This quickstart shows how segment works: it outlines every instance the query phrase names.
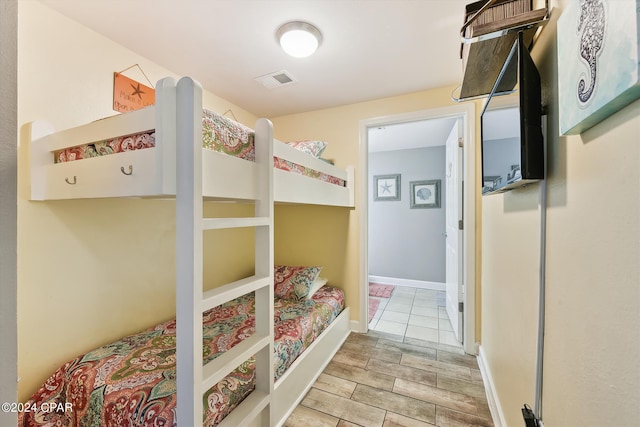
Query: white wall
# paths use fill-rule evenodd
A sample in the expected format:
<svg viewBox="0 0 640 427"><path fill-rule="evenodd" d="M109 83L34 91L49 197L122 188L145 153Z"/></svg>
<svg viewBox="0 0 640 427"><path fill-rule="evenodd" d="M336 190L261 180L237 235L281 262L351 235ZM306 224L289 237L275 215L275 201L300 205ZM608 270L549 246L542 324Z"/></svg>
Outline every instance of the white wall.
<svg viewBox="0 0 640 427"><path fill-rule="evenodd" d="M17 158L16 154L17 126L16 122L17 88L17 0L2 0L0 4L0 151L0 213L0 363L0 402L17 402L16 382L17 378L17 314L16 309L17 293L16 270L16 247L17 243L16 226L17 209L16 204ZM16 425L16 414L3 411L0 414L0 425Z"/></svg>
<svg viewBox="0 0 640 427"><path fill-rule="evenodd" d="M369 273L374 276L441 283L445 283L445 205L446 201L445 188L445 146L376 152L369 153L369 237L368 241ZM441 180L441 202L439 208L430 208L410 209L410 181ZM400 201L374 201L373 176L388 174L401 174L400 196Z"/></svg>

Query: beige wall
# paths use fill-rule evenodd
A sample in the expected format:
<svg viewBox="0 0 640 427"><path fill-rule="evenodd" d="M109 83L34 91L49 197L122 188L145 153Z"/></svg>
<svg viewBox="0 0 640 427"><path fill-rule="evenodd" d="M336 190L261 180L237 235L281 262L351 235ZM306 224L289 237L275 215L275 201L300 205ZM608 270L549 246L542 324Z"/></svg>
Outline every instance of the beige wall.
<svg viewBox="0 0 640 427"><path fill-rule="evenodd" d="M636 402L640 401L640 364L638 360L640 337L640 186L640 144L640 100L580 135L559 138L558 124L556 22L569 0L554 3L552 18L532 52L542 76L544 97L549 111L548 152L549 180L548 225L547 236L546 315L543 400L542 413L545 427L636 426L640 415ZM523 426L520 409L525 402L533 405L535 365L539 246L538 188L483 198L482 331L482 349L491 372L507 426Z"/></svg>
<svg viewBox="0 0 640 427"><path fill-rule="evenodd" d="M60 365L80 353L173 316L175 312L174 275L175 205L173 201L151 200L108 200L41 202L29 202L28 134L26 123L44 118L57 129L64 129L115 114L112 108L112 73L138 63L153 82L173 73L73 22L37 2L19 2L18 55L18 124L19 128L18 167L18 332L19 398L24 401ZM251 234L239 235L240 244L223 248L208 239L206 244L205 283L212 286L250 274L253 268L253 247L242 242L250 242ZM238 119L251 126L255 123L255 116L209 93L204 93L205 106L221 113L231 108ZM251 204L207 205L209 215L240 216L252 211ZM132 77L144 82L144 77L132 70ZM214 275L216 266L232 266ZM235 240L224 236L223 241Z"/></svg>
<svg viewBox="0 0 640 427"><path fill-rule="evenodd" d="M343 278L347 269L347 248L345 244L345 237L348 233L350 210L345 208L322 206L300 205L283 205L277 204L275 210L275 263L287 265L318 265L324 267L320 275L328 279L330 284L340 288L344 288Z"/></svg>

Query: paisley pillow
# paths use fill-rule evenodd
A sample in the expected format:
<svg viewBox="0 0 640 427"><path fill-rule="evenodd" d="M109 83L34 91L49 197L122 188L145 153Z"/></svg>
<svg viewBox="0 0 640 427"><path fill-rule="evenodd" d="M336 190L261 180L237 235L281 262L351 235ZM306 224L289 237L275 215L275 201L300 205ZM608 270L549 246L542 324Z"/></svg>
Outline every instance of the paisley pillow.
<svg viewBox="0 0 640 427"><path fill-rule="evenodd" d="M288 142L287 144L292 147L313 156L313 157L320 158L327 145L327 143L323 141L309 140L302 141L298 141Z"/></svg>
<svg viewBox="0 0 640 427"><path fill-rule="evenodd" d="M274 269L274 296L277 298L293 300L300 300L304 299L309 295L310 291L322 268L318 266L290 266L276 265Z"/></svg>
<svg viewBox="0 0 640 427"><path fill-rule="evenodd" d="M212 111L204 109L202 121L202 147L251 161L255 161L254 131L250 128Z"/></svg>

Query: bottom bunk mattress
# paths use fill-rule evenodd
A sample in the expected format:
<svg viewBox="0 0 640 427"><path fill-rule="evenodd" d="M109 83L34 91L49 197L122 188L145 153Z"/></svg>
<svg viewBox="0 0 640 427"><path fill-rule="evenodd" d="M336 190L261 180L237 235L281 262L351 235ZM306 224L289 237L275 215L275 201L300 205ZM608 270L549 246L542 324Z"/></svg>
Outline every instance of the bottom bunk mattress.
<svg viewBox="0 0 640 427"><path fill-rule="evenodd" d="M18 414L18 426L63 426L67 427L102 426L170 426L179 425L176 415L176 394L175 319L79 356L58 369L24 405L24 411ZM274 367L274 380L278 379L296 359L344 309L344 293L336 288L324 286L310 298L300 300L276 299L274 307L275 360ZM248 294L203 313L203 361L207 363L255 332L254 295ZM249 359L203 395L203 426L215 426L254 389L254 359Z"/></svg>

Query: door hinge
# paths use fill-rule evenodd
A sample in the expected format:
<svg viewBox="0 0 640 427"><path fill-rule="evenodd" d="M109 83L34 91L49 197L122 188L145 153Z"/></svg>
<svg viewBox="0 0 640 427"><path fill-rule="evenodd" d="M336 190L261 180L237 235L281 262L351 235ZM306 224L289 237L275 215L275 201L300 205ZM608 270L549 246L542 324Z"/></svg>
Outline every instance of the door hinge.
<svg viewBox="0 0 640 427"><path fill-rule="evenodd" d="M463 302L459 302L458 307L458 311L462 313L464 310L464 304Z"/></svg>
<svg viewBox="0 0 640 427"><path fill-rule="evenodd" d="M458 141L459 148L464 148L464 140L461 136L460 138L459 136Z"/></svg>
<svg viewBox="0 0 640 427"><path fill-rule="evenodd" d="M459 220L458 223L458 229L460 230L464 230L464 227L463 220Z"/></svg>

